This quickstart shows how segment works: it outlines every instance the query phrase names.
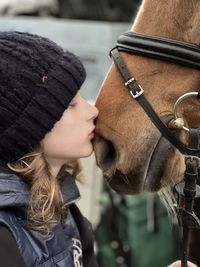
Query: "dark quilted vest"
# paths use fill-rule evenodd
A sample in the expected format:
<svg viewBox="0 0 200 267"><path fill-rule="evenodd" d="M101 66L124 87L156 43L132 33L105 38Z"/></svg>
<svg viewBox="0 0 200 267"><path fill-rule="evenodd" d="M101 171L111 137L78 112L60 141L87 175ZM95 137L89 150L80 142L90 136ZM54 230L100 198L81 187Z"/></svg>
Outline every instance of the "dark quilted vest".
<svg viewBox="0 0 200 267"><path fill-rule="evenodd" d="M16 216L14 212L0 211L0 223L1 223L7 226L13 235L17 243L19 249L23 257L25 264L29 267L37 266L38 267L62 267L66 266L67 267L76 266L74 260L75 262L77 257L77 264L81 262L81 245L78 231L75 223L70 213L66 224L67 225L64 229L59 225L55 226L50 234L45 236L38 233L39 232L31 231L28 229L25 221Z"/></svg>
<svg viewBox="0 0 200 267"><path fill-rule="evenodd" d="M74 177L70 176L66 179L62 186L62 191L64 202L69 205L68 214L64 229L60 224L56 225L48 235L43 235L28 228L26 221L26 212L29 192L27 186L20 177L12 173L0 172L0 223L6 226L15 238L17 245L27 267L97 267L96 258L93 249L94 235L90 223L84 218L74 203L79 197L79 192L74 180Z"/></svg>

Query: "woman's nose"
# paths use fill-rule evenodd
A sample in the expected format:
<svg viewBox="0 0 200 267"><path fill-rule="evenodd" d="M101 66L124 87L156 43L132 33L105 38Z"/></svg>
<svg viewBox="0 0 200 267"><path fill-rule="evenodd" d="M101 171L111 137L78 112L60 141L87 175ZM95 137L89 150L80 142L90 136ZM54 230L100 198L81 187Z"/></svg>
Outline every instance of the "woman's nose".
<svg viewBox="0 0 200 267"><path fill-rule="evenodd" d="M94 110L94 118L97 118L99 113L99 111L96 106L93 106Z"/></svg>
<svg viewBox="0 0 200 267"><path fill-rule="evenodd" d="M90 121L92 119L93 120L98 116L99 112L96 106L95 106L91 104L89 104L90 106L90 110L89 114L90 118L89 117Z"/></svg>

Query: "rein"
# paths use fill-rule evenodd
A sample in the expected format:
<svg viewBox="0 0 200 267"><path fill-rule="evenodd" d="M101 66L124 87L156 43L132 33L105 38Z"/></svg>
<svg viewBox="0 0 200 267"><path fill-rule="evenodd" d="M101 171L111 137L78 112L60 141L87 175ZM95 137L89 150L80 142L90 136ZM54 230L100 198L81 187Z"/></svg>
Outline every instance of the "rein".
<svg viewBox="0 0 200 267"><path fill-rule="evenodd" d="M158 59L183 65L189 67L200 69L200 48L199 46L184 42L161 37L132 32L128 32L121 35L117 40L116 47L111 50L110 55L118 69L125 82L125 84L131 95L141 106L154 124L165 138L185 156L185 161L186 167L184 177L184 182L183 182L175 187L177 191L182 197L183 206L179 209L181 210L183 234L182 241L182 254L181 259L182 263L182 267L187 267L187 261L189 254L190 229L195 228L200 228L200 221L195 215L193 210L194 198L200 196L199 191L199 187L196 183L198 179L198 171L200 167L200 150L199 145L200 129L188 129L189 135L189 143L187 147L178 139L174 136L170 130L155 111L144 95L144 90L127 68L120 53L121 52L125 52ZM192 92L200 99L200 91L198 92Z"/></svg>

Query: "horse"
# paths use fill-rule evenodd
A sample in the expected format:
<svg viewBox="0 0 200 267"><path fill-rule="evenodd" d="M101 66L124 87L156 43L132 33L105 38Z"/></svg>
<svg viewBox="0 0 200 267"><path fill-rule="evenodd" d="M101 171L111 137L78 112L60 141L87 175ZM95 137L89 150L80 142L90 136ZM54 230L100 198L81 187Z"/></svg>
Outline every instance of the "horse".
<svg viewBox="0 0 200 267"><path fill-rule="evenodd" d="M103 172L105 179L112 188L119 193L135 195L144 192L156 192L166 187L175 185L184 179L185 167L185 155L167 140L154 124L142 107L133 98L127 89L127 85L136 79L140 86L141 90L140 94L144 95L155 111L159 118L163 121L169 122L168 118L173 117L174 105L181 96L191 92L191 95L178 107L177 114L181 118L185 128L200 128L199 98L196 97L200 87L200 76L199 69L189 66L166 61L156 58L129 53L122 51L120 53L125 65L134 78L130 79L124 83L123 78L115 64L112 64L104 81L101 88L96 101L96 105L99 110L99 116L96 122L96 136L94 140L94 147L97 164ZM142 4L132 26L131 31L137 34L142 34L184 42L198 46L200 43L200 21L199 17L200 7L200 2L197 0L185 1L187 0L171 0L167 1L157 0L143 0ZM171 130L177 139L186 146L188 146L188 131L182 130L183 125L174 128ZM168 129L170 124L167 124Z"/></svg>
<svg viewBox="0 0 200 267"><path fill-rule="evenodd" d="M94 143L95 154L98 165L102 170L112 188L121 193L130 194L136 194L146 191L154 192L165 186L175 184L182 179L185 167L183 155L169 144L156 128L137 102L133 100L126 89L122 78L115 65L113 64L108 72L96 101L96 105L99 110L99 116L96 123L96 137ZM171 114L175 103L179 96L191 91L198 91L200 87L200 79L199 70L159 60L126 53L121 53L128 69L132 71L137 80L145 91L145 96L160 116L166 116ZM189 1L177 0L161 1L163 0L144 0L132 27L131 31L166 37L173 39L180 40L199 45L200 43L200 21L199 17L200 3L198 0ZM200 125L199 101L196 97L191 97L178 110L179 114L190 127L198 128ZM179 134L182 141L187 143L187 133L184 132Z"/></svg>

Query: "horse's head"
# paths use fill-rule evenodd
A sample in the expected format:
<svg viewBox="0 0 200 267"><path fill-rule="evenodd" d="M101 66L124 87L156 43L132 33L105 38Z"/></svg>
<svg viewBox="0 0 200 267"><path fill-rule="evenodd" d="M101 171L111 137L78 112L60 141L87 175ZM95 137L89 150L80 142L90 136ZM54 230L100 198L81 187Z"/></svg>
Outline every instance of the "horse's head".
<svg viewBox="0 0 200 267"><path fill-rule="evenodd" d="M137 194L144 190L151 191L157 191L163 186L176 183L183 178L184 166L184 156L177 150L166 140L152 123L139 104L131 96L125 86L122 78L115 65L112 65L110 70L104 82L96 103L99 110L99 115L96 127L96 136L94 144L97 162L111 186L117 191L122 193ZM198 70L163 61L121 52L123 59L127 66L144 90L145 96L151 104L159 116L165 118L172 113L174 104L179 97L185 93L192 91L198 91L200 88L200 74ZM200 7L200 1L171 0L167 1L157 0L146 0L141 7L138 15L133 26L132 31L144 33L176 39L200 45L200 21L199 17ZM193 127L200 127L200 104L197 98L191 97L181 105L178 111L180 117L184 119L186 125ZM177 131L174 135L187 145L187 133L183 131Z"/></svg>

